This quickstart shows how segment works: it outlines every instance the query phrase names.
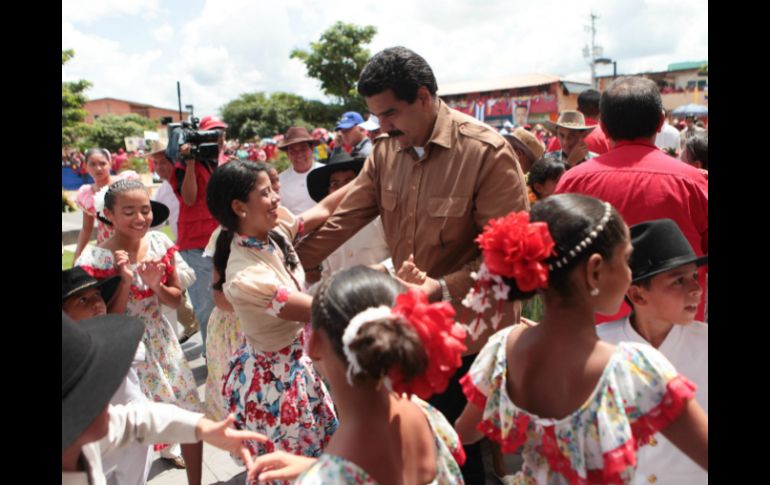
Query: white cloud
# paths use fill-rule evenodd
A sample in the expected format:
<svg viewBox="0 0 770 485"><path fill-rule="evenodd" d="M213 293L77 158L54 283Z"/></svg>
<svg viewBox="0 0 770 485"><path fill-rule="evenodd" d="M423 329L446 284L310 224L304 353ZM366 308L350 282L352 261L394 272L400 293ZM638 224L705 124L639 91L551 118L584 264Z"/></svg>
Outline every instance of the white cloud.
<svg viewBox="0 0 770 485"><path fill-rule="evenodd" d="M157 28L152 31L153 36L158 42L162 43L166 43L170 42L173 38L174 34L174 30L172 26L166 23Z"/></svg>
<svg viewBox="0 0 770 485"><path fill-rule="evenodd" d="M288 56L293 48L305 49L336 21L376 25L378 32L369 48L373 53L387 47L401 44L423 55L433 68L439 83L500 77L537 72L589 79L590 72L581 50L591 39L583 27L590 23L589 14L594 9L600 16L597 22L597 42L604 47L604 55L617 61L619 73L664 69L672 62L708 59L708 7L705 0L680 0L674 4L663 0L591 0L587 2L484 0L446 0L440 3L403 0L349 2L336 0L314 3L292 0L281 2L257 2L245 0L208 0L197 12L180 22L176 7L160 8L157 0L140 0L128 3L67 0L63 3L62 48L75 48L76 56L63 70L63 77L90 79L94 84L91 95L112 96L171 107L176 105L176 80L182 83L183 104L194 104L196 113L209 114L243 93L257 91L289 91L309 98L324 99L317 80L307 77L303 63ZM94 35L94 19L121 21L120 16L159 17L147 23L147 32L135 31L135 39ZM158 40L146 50L137 48L136 37ZM598 73L611 73L612 66L600 66Z"/></svg>
<svg viewBox="0 0 770 485"><path fill-rule="evenodd" d="M153 15L159 11L159 0L62 0L62 20L72 22L84 22L89 23L107 17L114 17L136 15L148 16Z"/></svg>

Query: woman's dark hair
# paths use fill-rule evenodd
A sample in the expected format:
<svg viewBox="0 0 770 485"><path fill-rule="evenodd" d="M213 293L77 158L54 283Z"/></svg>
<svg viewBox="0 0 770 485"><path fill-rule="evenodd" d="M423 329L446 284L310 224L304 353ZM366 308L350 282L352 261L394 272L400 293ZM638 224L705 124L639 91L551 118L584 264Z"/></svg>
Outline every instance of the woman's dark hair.
<svg viewBox="0 0 770 485"><path fill-rule="evenodd" d="M607 135L614 140L630 140L642 137L650 137L655 134L661 119L663 108L662 99L658 88L654 81L640 77L622 77L612 82L601 95L600 106L601 119L606 129Z"/></svg>
<svg viewBox="0 0 770 485"><path fill-rule="evenodd" d="M589 196L569 193L553 195L535 203L532 207L530 214L530 222L546 222L555 245L554 250L556 255L544 262L554 266L548 273L548 287L565 297L570 297L569 275L574 268L594 254L599 253L605 260L610 260L616 247L626 236L625 222L613 206L609 220L588 246L573 257L569 256L570 252L595 229L606 212L604 201ZM532 297L536 292L521 292L516 285L514 279L503 278L510 287L509 300L524 300ZM552 264L565 256L569 257L567 262L559 268Z"/></svg>
<svg viewBox="0 0 770 485"><path fill-rule="evenodd" d="M696 161L700 161L702 168L708 170L708 134L699 134L687 139L685 145L685 149L688 153L688 161L692 164Z"/></svg>
<svg viewBox="0 0 770 485"><path fill-rule="evenodd" d="M341 271L322 282L311 306L311 318L314 331L322 330L326 334L339 357L347 362L343 349L342 337L351 319L368 308L393 305L396 297L403 289L395 280L383 273L364 266L356 266ZM398 366L406 382L423 373L427 365L427 356L416 330L402 318L387 318L364 324L348 347L356 354L363 373L357 375L377 379L386 375L393 367Z"/></svg>
<svg viewBox="0 0 770 485"><path fill-rule="evenodd" d="M104 198L104 208L105 208L113 212L118 195L134 190L142 190L149 195L147 188L139 179L122 179L111 184L106 191ZM98 219L108 225L112 225L112 222L99 214L96 215Z"/></svg>
<svg viewBox="0 0 770 485"><path fill-rule="evenodd" d="M553 157L543 157L533 163L530 169L527 183L534 193L540 198L543 196L535 189L535 184L539 184L543 185L548 180L557 180L566 170L566 165L561 161Z"/></svg>
<svg viewBox="0 0 770 485"><path fill-rule="evenodd" d="M111 156L109 151L103 148L92 148L88 150L87 150L84 157L86 161L87 162L92 155L99 153L97 154L102 154L107 160L109 163L111 160Z"/></svg>
<svg viewBox="0 0 770 485"><path fill-rule="evenodd" d="M424 85L434 97L438 89L436 80L432 70L423 57L408 49L400 46L386 49L373 56L363 68L357 86L358 91L362 96L367 97L375 95L391 89L397 99L412 103L416 100L418 88Z"/></svg>
<svg viewBox="0 0 770 485"><path fill-rule="evenodd" d="M238 228L239 219L232 208L232 200L248 201L249 194L255 187L258 175L261 171L267 173L267 167L263 164L246 160L235 159L218 167L213 173L207 186L206 197L206 204L210 212L223 228L217 239L213 261L214 265L221 278L211 286L220 292L225 281L226 266L230 253L230 246L234 235ZM269 235L284 255L286 267L292 272L300 262L293 247L279 231L270 231Z"/></svg>

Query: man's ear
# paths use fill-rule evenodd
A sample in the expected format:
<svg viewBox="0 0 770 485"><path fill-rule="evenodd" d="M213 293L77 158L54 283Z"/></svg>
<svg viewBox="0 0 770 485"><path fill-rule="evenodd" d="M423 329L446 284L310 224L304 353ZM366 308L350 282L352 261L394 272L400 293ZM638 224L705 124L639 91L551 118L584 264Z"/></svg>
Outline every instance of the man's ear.
<svg viewBox="0 0 770 485"><path fill-rule="evenodd" d="M645 290L641 287L636 285L631 285L628 290L627 295L628 299L632 302L635 307L642 306L647 303L646 294Z"/></svg>
<svg viewBox="0 0 770 485"><path fill-rule="evenodd" d="M424 106L428 106L432 100L433 97L430 92L426 86L420 86L417 91L417 100Z"/></svg>

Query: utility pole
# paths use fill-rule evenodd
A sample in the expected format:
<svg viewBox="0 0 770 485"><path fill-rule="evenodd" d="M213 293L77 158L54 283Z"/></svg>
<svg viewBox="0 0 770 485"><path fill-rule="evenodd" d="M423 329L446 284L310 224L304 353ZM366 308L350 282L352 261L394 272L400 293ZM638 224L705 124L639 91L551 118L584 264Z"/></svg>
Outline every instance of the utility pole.
<svg viewBox="0 0 770 485"><path fill-rule="evenodd" d="M592 11L590 15L591 19L591 26L585 26L585 30L591 33L591 46L585 46L583 50L583 56L590 59L591 75L591 86L596 89L596 77L595 75L596 57L602 57L602 47L597 45L595 40L596 34L595 21L600 17Z"/></svg>

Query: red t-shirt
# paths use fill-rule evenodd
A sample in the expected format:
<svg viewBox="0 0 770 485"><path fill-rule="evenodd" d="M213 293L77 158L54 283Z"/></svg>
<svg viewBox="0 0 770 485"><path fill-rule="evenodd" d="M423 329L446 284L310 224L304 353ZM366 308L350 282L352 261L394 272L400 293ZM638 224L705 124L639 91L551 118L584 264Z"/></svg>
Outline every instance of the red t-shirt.
<svg viewBox="0 0 770 485"><path fill-rule="evenodd" d="M708 254L708 181L697 169L665 154L648 140L617 141L615 148L604 155L588 160L566 172L561 178L556 188L556 193L579 193L592 196L611 203L620 213L629 227L641 222L668 217L676 222L698 256ZM699 281L704 291L696 316L696 320L703 320L705 305L705 266L700 271ZM614 316L597 318L597 324L617 319L629 314L630 308L624 303L620 313Z"/></svg>
<svg viewBox="0 0 770 485"><path fill-rule="evenodd" d="M588 150L600 155L608 152L611 148L609 139L602 129L597 120L586 117L585 122L586 126L592 126L596 125L596 128L584 139ZM549 143L546 152L551 152L560 150L561 146L558 137L554 136Z"/></svg>
<svg viewBox="0 0 770 485"><path fill-rule="evenodd" d="M206 188L211 175L201 162L195 162L197 189L197 196L194 204L190 207L184 203L180 194L181 188L181 180L177 181L176 173L169 181L179 202L178 235L176 243L180 250L197 249L203 249L207 244L212 233L217 228L218 224L209 211L206 204ZM181 163L177 162L175 168L184 170L185 168Z"/></svg>

